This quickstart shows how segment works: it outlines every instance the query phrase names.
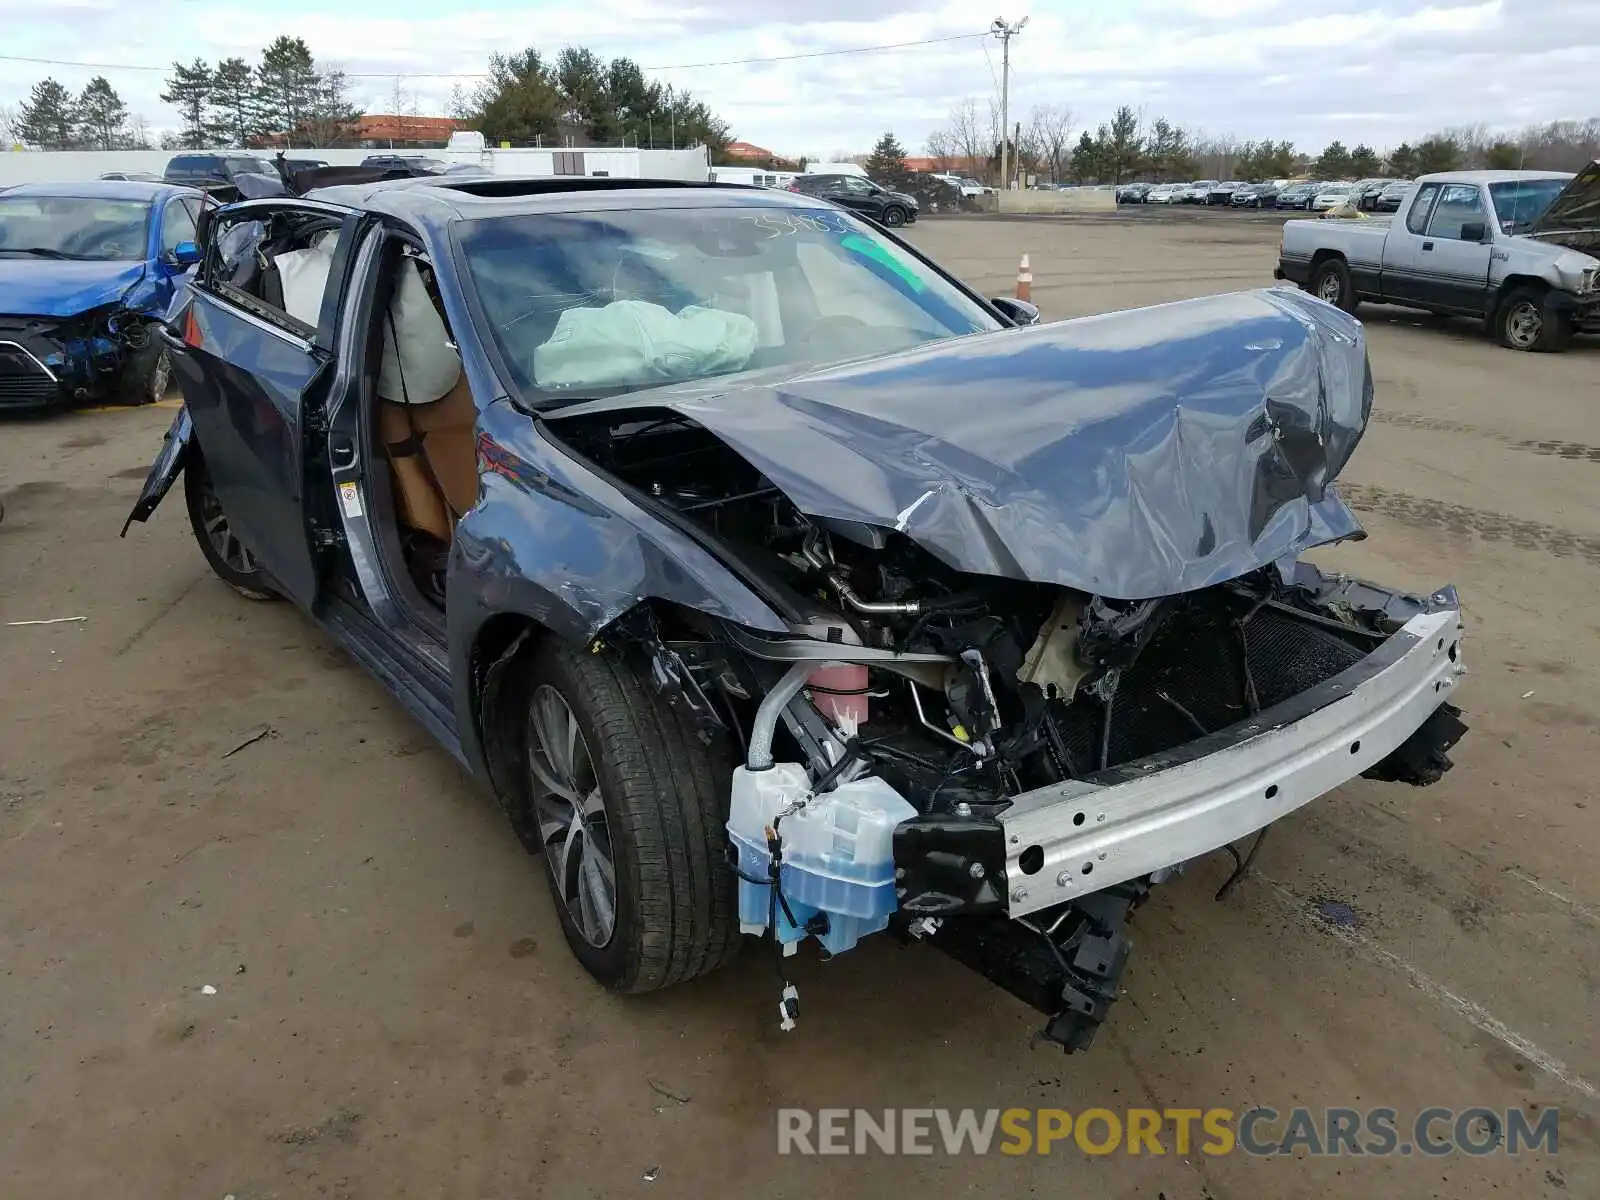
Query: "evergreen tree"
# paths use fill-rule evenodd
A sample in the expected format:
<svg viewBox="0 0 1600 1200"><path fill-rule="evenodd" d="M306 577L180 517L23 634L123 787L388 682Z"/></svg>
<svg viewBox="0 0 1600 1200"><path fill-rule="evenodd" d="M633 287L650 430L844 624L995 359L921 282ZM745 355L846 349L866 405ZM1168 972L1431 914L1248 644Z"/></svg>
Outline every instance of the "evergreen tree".
<svg viewBox="0 0 1600 1200"><path fill-rule="evenodd" d="M1274 143L1264 143L1264 147L1270 144L1271 152L1264 153L1262 164L1265 178L1286 178L1294 175L1297 156L1294 143L1288 139Z"/></svg>
<svg viewBox="0 0 1600 1200"><path fill-rule="evenodd" d="M492 143L531 144L540 139L553 137L565 107L564 100L554 83L550 71L537 50L530 48L519 53L490 55L490 78L479 87L474 103L486 140Z"/></svg>
<svg viewBox="0 0 1600 1200"><path fill-rule="evenodd" d="M1398 178L1411 178L1418 174L1415 149L1408 143L1402 143L1390 152L1387 160L1388 174Z"/></svg>
<svg viewBox="0 0 1600 1200"><path fill-rule="evenodd" d="M569 123L582 129L586 140L595 145L607 144L618 137L620 131L609 93L606 64L593 52L585 48L568 46L560 51L554 64L554 81L565 105L563 116Z"/></svg>
<svg viewBox="0 0 1600 1200"><path fill-rule="evenodd" d="M52 78L47 78L33 86L28 100L19 105L16 129L24 143L49 150L64 150L73 148L77 144L78 118L76 101L66 88Z"/></svg>
<svg viewBox="0 0 1600 1200"><path fill-rule="evenodd" d="M1415 173L1419 175L1459 169L1461 158L1460 146L1454 139L1446 135L1436 135L1425 140L1416 147Z"/></svg>
<svg viewBox="0 0 1600 1200"><path fill-rule="evenodd" d="M312 55L304 39L282 35L267 47L256 70L257 96L261 132L284 135L286 145L294 145L296 140L304 140L302 128L317 103L318 82Z"/></svg>
<svg viewBox="0 0 1600 1200"><path fill-rule="evenodd" d="M1084 130L1073 153L1071 166L1073 177L1081 183L1099 179L1101 167L1101 148L1099 142L1088 130Z"/></svg>
<svg viewBox="0 0 1600 1200"><path fill-rule="evenodd" d="M1334 180L1346 178L1354 173L1350 153L1341 141L1335 140L1328 145L1312 166L1312 173L1322 180Z"/></svg>
<svg viewBox="0 0 1600 1200"><path fill-rule="evenodd" d="M159 97L163 102L176 108L180 115L180 138L183 148L201 148L208 143L210 130L207 120L208 107L213 103L214 75L209 65L197 58L189 67L174 61L172 75L165 80L166 88Z"/></svg>
<svg viewBox="0 0 1600 1200"><path fill-rule="evenodd" d="M241 57L230 57L219 62L212 74L206 134L208 141L243 148L260 129L260 102L255 74L249 64Z"/></svg>
<svg viewBox="0 0 1600 1200"><path fill-rule="evenodd" d="M892 132L885 132L878 140L872 152L864 166L870 177L877 182L892 187L902 184L907 176L904 150Z"/></svg>
<svg viewBox="0 0 1600 1200"><path fill-rule="evenodd" d="M1100 138L1101 148L1101 172L1110 176L1109 182L1121 183L1125 175L1130 175L1138 170L1143 154L1144 140L1139 131L1140 118L1131 106L1123 105L1117 109L1108 130L1103 126Z"/></svg>
<svg viewBox="0 0 1600 1200"><path fill-rule="evenodd" d="M1484 152L1484 168L1494 170L1513 170L1521 168L1524 158L1522 148L1516 143L1501 139L1491 144Z"/></svg>
<svg viewBox="0 0 1600 1200"><path fill-rule="evenodd" d="M1358 145L1350 154L1350 173L1360 178L1369 178L1377 175L1380 169L1380 159L1372 148L1363 143Z"/></svg>
<svg viewBox="0 0 1600 1200"><path fill-rule="evenodd" d="M109 150L120 148L127 140L128 108L104 76L95 76L85 87L78 100L77 112L81 142L94 149Z"/></svg>

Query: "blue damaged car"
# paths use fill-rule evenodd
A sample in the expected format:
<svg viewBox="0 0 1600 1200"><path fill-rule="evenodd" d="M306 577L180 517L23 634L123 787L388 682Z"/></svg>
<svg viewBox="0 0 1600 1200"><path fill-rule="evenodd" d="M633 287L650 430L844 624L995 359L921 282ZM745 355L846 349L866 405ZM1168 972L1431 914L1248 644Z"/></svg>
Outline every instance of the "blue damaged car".
<svg viewBox="0 0 1600 1200"><path fill-rule="evenodd" d="M163 397L172 373L166 345L153 332L172 300L177 281L196 260L195 232L203 194L196 189L130 181L96 181L65 184L27 184L0 193L0 410L42 409L84 399L148 402Z"/></svg>

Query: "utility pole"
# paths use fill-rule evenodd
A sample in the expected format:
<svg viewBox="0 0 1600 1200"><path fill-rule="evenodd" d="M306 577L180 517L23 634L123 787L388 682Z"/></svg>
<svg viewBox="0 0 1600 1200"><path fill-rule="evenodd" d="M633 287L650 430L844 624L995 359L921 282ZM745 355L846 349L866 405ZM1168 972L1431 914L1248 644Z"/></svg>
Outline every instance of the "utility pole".
<svg viewBox="0 0 1600 1200"><path fill-rule="evenodd" d="M1009 189L1007 142L1010 136L1009 107L1009 42L1012 36L1019 34L1029 21L1025 15L1020 21L1010 25L1002 18L996 18L991 27L992 31L1002 42L1002 105L1000 129L1001 140L1000 151L1000 188L1002 192Z"/></svg>

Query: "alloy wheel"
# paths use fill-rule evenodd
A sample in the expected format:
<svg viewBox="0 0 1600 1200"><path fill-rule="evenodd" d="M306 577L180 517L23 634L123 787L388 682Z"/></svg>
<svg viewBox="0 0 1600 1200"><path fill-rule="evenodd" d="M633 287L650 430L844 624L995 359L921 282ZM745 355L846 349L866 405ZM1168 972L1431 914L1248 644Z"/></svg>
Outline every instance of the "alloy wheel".
<svg viewBox="0 0 1600 1200"><path fill-rule="evenodd" d="M559 896L579 934L596 949L609 943L616 926L616 883L614 859L605 805L590 753L573 711L558 691L546 683L534 692L528 718L528 763L532 776L534 811L540 838Z"/></svg>
<svg viewBox="0 0 1600 1200"><path fill-rule="evenodd" d="M1317 293L1318 298L1330 304L1337 306L1340 301L1342 293L1342 283L1336 272L1328 271L1318 284Z"/></svg>
<svg viewBox="0 0 1600 1200"><path fill-rule="evenodd" d="M228 567L242 575L251 575L257 571L257 565L251 553L232 531L230 524L213 489L208 481L202 493L200 501L201 521L207 537L218 556Z"/></svg>
<svg viewBox="0 0 1600 1200"><path fill-rule="evenodd" d="M171 379L171 364L169 352L162 346L153 365L148 384L148 398L153 402L163 400L168 390Z"/></svg>
<svg viewBox="0 0 1600 1200"><path fill-rule="evenodd" d="M1543 331L1544 317L1540 307L1531 301L1522 301L1515 305L1508 314L1506 320L1506 335L1509 342L1518 349L1531 349L1539 340Z"/></svg>

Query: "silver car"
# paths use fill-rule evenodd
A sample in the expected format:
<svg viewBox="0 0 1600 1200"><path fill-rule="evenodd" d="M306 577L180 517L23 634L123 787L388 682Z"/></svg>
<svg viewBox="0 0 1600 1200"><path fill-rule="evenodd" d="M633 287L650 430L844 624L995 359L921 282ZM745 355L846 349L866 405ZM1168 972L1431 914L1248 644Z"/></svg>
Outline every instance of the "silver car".
<svg viewBox="0 0 1600 1200"><path fill-rule="evenodd" d="M1311 206L1312 211L1325 212L1352 202L1357 185L1344 183L1331 183L1321 189L1313 199Z"/></svg>

